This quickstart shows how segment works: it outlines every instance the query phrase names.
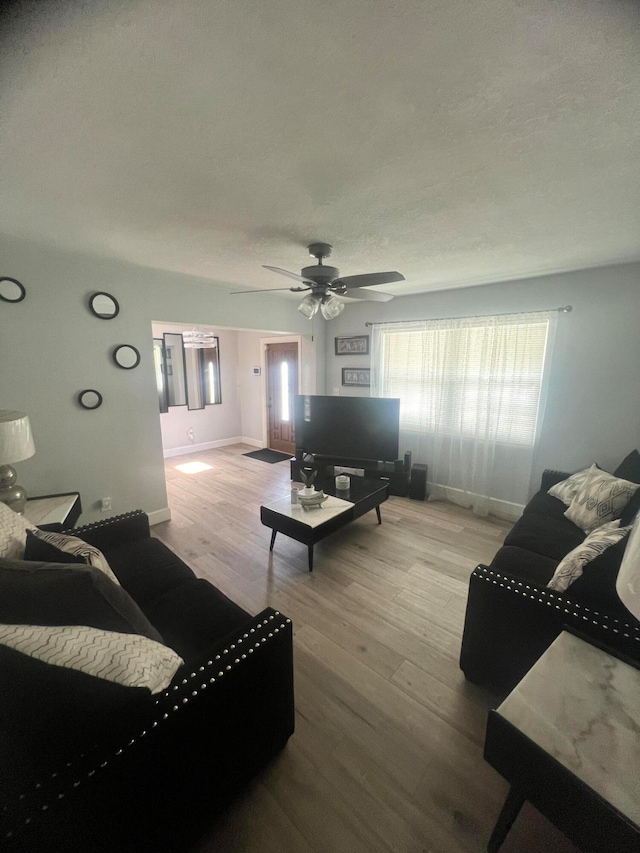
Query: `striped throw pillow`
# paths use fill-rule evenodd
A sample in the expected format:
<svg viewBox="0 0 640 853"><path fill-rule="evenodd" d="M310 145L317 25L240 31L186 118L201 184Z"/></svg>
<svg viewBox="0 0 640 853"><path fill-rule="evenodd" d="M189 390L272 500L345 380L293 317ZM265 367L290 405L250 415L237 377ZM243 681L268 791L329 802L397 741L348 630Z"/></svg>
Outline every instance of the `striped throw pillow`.
<svg viewBox="0 0 640 853"><path fill-rule="evenodd" d="M111 632L81 625L63 626L0 625L0 643L48 664L72 669L128 687L138 687L148 689L153 695L166 689L178 669L184 662L172 649L146 637L136 634Z"/></svg>
<svg viewBox="0 0 640 853"><path fill-rule="evenodd" d="M86 563L101 570L115 583L120 584L105 557L100 550L79 538L55 532L45 531L38 529L32 529L33 533L37 538L49 543L64 552L83 558Z"/></svg>

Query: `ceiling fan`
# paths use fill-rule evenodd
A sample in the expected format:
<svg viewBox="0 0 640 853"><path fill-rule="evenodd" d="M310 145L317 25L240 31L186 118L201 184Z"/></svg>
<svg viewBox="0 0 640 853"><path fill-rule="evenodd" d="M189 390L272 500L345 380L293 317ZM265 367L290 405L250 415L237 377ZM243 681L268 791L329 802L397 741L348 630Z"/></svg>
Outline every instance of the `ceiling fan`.
<svg viewBox="0 0 640 853"><path fill-rule="evenodd" d="M325 319L332 319L337 316L344 310L345 304L335 297L338 296L362 300L386 302L395 297L391 294L359 289L364 287L405 280L400 272L390 271L340 277L340 269L323 264L323 260L331 255L332 245L325 243L313 243L308 246L309 254L318 260L318 264L303 268L300 275L280 268L263 265L267 269L301 282L304 286L276 289L297 292L310 291L297 308L310 320L319 310ZM268 292L265 290L248 290L235 293Z"/></svg>

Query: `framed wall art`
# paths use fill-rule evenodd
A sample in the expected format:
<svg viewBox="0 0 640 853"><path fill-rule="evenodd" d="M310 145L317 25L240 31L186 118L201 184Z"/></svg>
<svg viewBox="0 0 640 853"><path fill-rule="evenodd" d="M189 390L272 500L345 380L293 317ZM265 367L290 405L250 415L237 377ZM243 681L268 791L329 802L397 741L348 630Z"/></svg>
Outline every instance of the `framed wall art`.
<svg viewBox="0 0 640 853"><path fill-rule="evenodd" d="M342 368L342 386L353 386L366 387L370 386L370 368Z"/></svg>
<svg viewBox="0 0 640 853"><path fill-rule="evenodd" d="M353 336L335 337L335 355L369 355L369 335L360 335L358 336Z"/></svg>

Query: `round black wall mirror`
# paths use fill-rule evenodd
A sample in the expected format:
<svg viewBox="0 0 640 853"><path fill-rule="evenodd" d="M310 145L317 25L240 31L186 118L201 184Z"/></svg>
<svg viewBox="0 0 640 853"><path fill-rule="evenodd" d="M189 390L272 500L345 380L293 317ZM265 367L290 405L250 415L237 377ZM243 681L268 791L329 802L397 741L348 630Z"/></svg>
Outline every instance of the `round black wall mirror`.
<svg viewBox="0 0 640 853"><path fill-rule="evenodd" d="M90 297L89 303L89 307L92 313L97 317L101 319L112 319L116 317L120 309L118 301L112 295L105 292L97 292Z"/></svg>
<svg viewBox="0 0 640 853"><path fill-rule="evenodd" d="M113 359L116 365L124 369L133 369L140 363L141 357L140 353L137 348L131 345L124 344L115 348L113 352Z"/></svg>
<svg viewBox="0 0 640 853"><path fill-rule="evenodd" d="M0 277L0 300L13 303L17 303L23 300L26 295L26 291L23 285L18 281L12 278L6 277Z"/></svg>
<svg viewBox="0 0 640 853"><path fill-rule="evenodd" d="M101 406L103 399L101 394L97 391L93 389L86 389L78 393L78 401L81 406L86 409L91 410L99 408Z"/></svg>

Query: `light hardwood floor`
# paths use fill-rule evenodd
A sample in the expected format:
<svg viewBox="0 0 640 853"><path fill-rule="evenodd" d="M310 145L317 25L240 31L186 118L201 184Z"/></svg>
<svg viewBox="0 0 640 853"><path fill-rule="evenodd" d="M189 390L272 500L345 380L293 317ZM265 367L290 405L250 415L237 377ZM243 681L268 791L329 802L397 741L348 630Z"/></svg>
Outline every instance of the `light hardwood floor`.
<svg viewBox="0 0 640 853"><path fill-rule="evenodd" d="M194 569L252 614L270 605L292 618L294 629L296 731L286 748L214 827L200 846L199 853L252 851L369 853L379 851L450 853L483 851L508 789L504 781L481 758L487 711L495 698L465 682L458 664L469 574L478 562L490 561L510 526L505 521L478 519L469 511L444 502L421 502L392 496L382 507L382 526L372 512L315 546L314 573L308 573L306 547L279 534L269 554L270 530L260 524L259 505L290 494L289 463L268 464L245 457L248 446L237 445L166 460L166 476L172 520L152 530ZM545 819L526 806L502 849L506 853L568 853L576 850ZM191 461L206 462L211 469L189 476L175 466Z"/></svg>

